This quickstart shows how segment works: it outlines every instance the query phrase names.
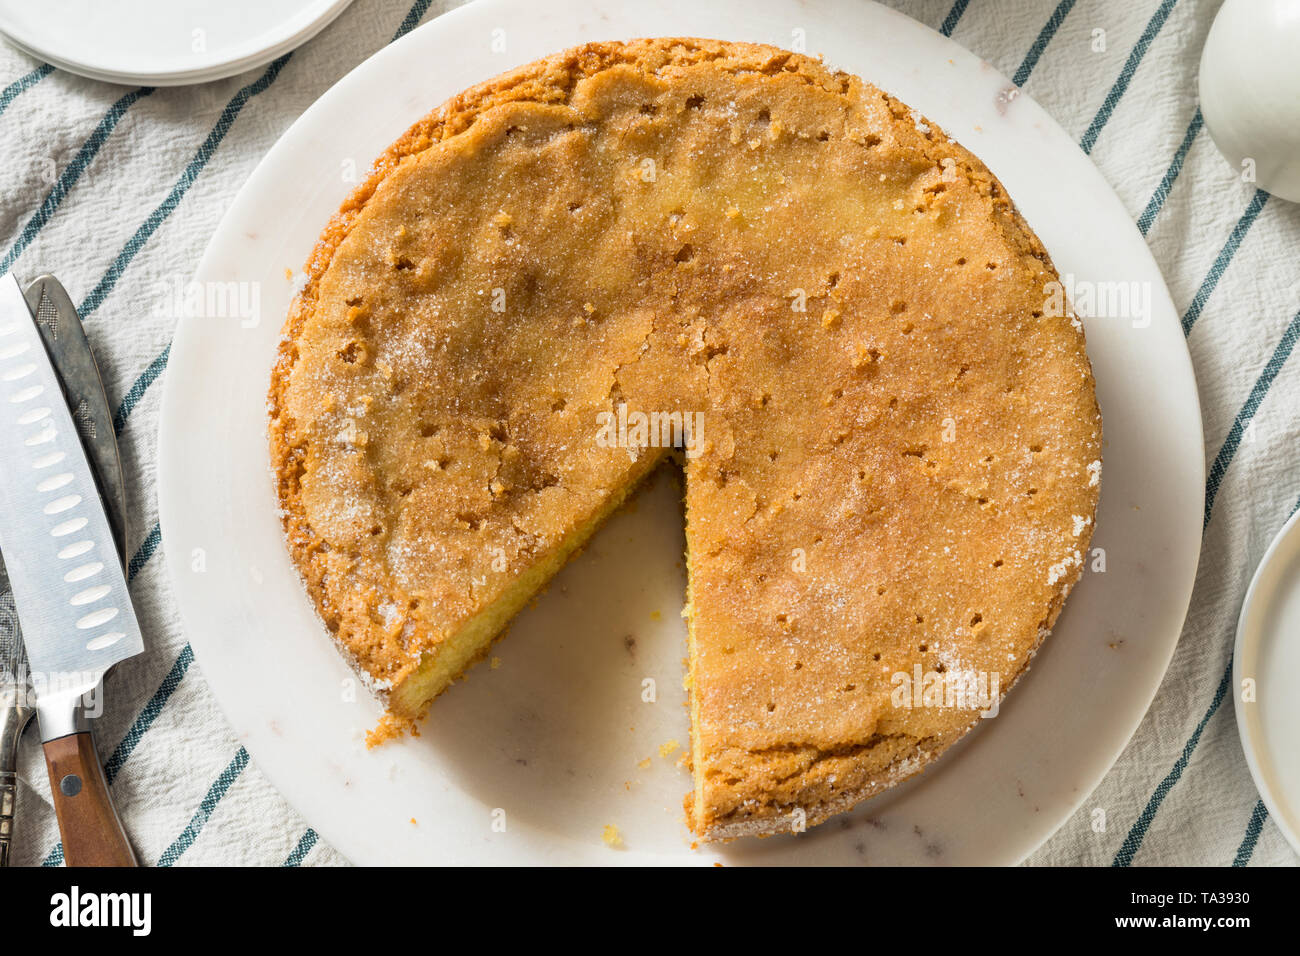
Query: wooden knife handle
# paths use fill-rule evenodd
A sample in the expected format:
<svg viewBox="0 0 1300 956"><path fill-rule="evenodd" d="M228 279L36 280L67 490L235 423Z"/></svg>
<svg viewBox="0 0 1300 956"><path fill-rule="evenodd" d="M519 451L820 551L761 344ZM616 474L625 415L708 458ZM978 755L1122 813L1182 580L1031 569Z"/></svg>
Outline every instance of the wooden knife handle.
<svg viewBox="0 0 1300 956"><path fill-rule="evenodd" d="M44 743L44 752L51 784L52 796L63 844L65 864L69 866L137 866L137 861L110 799L107 782L90 731L66 735Z"/></svg>

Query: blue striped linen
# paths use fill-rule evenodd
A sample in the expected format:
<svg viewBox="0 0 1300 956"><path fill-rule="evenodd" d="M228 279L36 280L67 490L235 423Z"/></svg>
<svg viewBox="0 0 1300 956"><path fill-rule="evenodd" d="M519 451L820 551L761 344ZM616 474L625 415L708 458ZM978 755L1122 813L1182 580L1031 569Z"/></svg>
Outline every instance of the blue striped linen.
<svg viewBox="0 0 1300 956"><path fill-rule="evenodd" d="M1193 94L1198 53L1218 3L1213 0L890 0L892 5L962 43L1010 76L1073 133L1125 202L1165 273L1189 341L1200 387L1208 453L1204 553L1184 634L1160 694L1119 762L1071 821L1029 860L1034 864L1295 864L1297 859L1272 823L1246 771L1227 697L1236 614L1249 577L1272 536L1300 503L1300 372L1291 356L1300 333L1300 210L1242 182L1212 148ZM0 129L7 128L11 187L0 194L0 235L4 269L57 271L77 296L102 364L131 483L136 544L129 566L134 595L151 638L148 652L118 669L100 737L115 798L145 862L160 864L338 865L344 862L266 783L219 714L197 667L154 559L161 543L153 491L152 446L158 408L155 384L166 366L172 322L147 308L161 282L188 277L226 205L265 151L307 104L382 44L457 4L456 0L372 0L356 4L308 45L242 77L190 89L125 89L83 80L0 46ZM27 754L19 863L58 865L63 860L43 769ZM1095 832L1095 809L1106 810L1107 827Z"/></svg>

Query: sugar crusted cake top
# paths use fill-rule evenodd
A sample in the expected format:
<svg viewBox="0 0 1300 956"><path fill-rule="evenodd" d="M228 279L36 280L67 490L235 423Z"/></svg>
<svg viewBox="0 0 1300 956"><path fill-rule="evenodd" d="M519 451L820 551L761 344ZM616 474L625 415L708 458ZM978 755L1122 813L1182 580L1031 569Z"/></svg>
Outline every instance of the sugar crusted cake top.
<svg viewBox="0 0 1300 956"><path fill-rule="evenodd" d="M992 175L966 151L875 87L797 55L765 47L689 39L589 45L537 62L457 97L416 126L384 156L323 237L292 315L272 389L272 441L291 546L321 614L362 669L382 683L399 682L428 651L496 597L659 452L599 445L599 416L619 408L701 414L701 446L686 463L697 701L696 755L716 783L711 803L718 817L753 812L756 803L823 799L948 743L971 723L971 714L896 708L892 675L915 668L1001 673L1004 689L1019 675L1079 573L1096 505L1101 426L1081 331L1069 316L1044 314L1051 263Z"/></svg>

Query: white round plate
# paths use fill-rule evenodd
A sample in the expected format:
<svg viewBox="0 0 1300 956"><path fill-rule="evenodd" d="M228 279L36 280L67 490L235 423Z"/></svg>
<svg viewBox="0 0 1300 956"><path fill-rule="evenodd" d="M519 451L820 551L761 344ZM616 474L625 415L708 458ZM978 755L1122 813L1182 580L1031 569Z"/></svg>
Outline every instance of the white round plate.
<svg viewBox="0 0 1300 956"><path fill-rule="evenodd" d="M1300 699L1294 691L1295 674L1300 673L1300 512L1296 512L1273 541L1257 569L1243 604L1235 642L1232 689L1238 729L1249 768L1263 801L1281 832L1296 851L1300 853L1300 753L1294 744L1300 725ZM1253 681L1253 687L1244 686L1243 681Z"/></svg>
<svg viewBox="0 0 1300 956"><path fill-rule="evenodd" d="M109 82L155 86L178 85L215 80L260 66L305 42L330 23L350 4L351 0L258 0L254 3L234 3L209 0L131 0L127 3L98 0L0 0L0 32L14 45L40 59L74 73Z"/></svg>
<svg viewBox="0 0 1300 956"><path fill-rule="evenodd" d="M166 556L186 625L206 678L253 759L324 838L357 863L853 863L1016 863L1037 847L1080 805L1120 753L1151 701L1176 644L1190 595L1200 543L1204 472L1197 390L1178 318L1149 252L1121 203L1069 137L1031 99L1005 95L1011 83L959 46L889 8L850 0L642 4L481 0L439 18L370 58L311 106L267 155L230 208L198 270L201 291L258 294L258 314L197 315L181 319L172 349L161 419L159 497ZM298 268L361 171L414 120L464 88L524 62L584 41L686 35L800 45L900 96L981 156L1003 181L1078 293L1095 283L1130 283L1150 301L1146 320L1102 316L1085 320L1104 418L1106 466L1098 527L1087 571L1035 665L1000 710L920 778L806 834L691 849L680 807L690 779L659 746L689 738L681 684L684 647L681 509L670 478L662 478L609 525L495 649L499 667L481 665L435 704L420 737L366 751L360 737L381 711L354 683L306 598L280 536L265 436L267 381ZM601 843L607 823L623 834L622 851ZM657 703L642 703L642 680L657 681Z"/></svg>

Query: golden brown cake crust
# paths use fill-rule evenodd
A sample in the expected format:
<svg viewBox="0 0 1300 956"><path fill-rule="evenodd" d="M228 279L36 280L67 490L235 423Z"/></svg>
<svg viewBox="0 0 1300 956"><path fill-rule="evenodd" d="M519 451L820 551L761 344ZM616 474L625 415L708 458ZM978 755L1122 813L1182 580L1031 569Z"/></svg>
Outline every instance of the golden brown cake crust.
<svg viewBox="0 0 1300 956"><path fill-rule="evenodd" d="M347 654L406 721L428 702L402 692L484 610L503 602L512 582L589 531L613 496L623 494L662 457L662 449L595 448L596 416L619 406L702 414L703 444L686 460L695 794L686 801L692 829L709 839L768 833L817 822L916 772L980 719L977 708L899 704L900 674L995 676L995 698L1021 675L1082 569L1099 493L1100 419L1081 329L1072 316L1044 315L1052 263L990 172L972 155L889 95L807 57L757 45L673 39L591 44L532 63L451 99L393 144L331 222L306 265L308 280L289 315L270 391L272 455L289 546L317 609Z"/></svg>

